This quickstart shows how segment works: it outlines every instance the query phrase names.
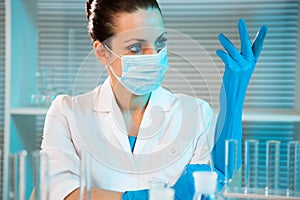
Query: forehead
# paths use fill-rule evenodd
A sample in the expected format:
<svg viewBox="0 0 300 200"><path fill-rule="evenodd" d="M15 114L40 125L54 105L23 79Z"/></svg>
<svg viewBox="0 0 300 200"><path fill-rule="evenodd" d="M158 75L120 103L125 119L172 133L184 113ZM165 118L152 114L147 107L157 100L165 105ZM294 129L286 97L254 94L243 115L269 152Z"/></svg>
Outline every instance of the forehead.
<svg viewBox="0 0 300 200"><path fill-rule="evenodd" d="M117 14L114 20L115 27L114 28L115 35L111 38L110 37L111 42L122 42L133 39L141 39L149 41L153 41L157 39L164 31L164 25L162 17L158 9L149 9L145 10L141 9L133 13L121 13Z"/></svg>

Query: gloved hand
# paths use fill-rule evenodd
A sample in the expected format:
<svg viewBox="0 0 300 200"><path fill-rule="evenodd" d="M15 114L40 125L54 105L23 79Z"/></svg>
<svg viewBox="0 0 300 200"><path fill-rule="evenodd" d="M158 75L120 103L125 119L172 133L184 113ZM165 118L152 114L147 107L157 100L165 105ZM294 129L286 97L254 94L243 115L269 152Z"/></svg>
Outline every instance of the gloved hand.
<svg viewBox="0 0 300 200"><path fill-rule="evenodd" d="M192 200L195 192L194 185L194 183L193 172L198 171L210 171L211 169L209 165L201 164L203 165L197 164L190 164L185 167L185 169L177 181L172 187L175 191L175 200ZM149 196L148 194L149 190L145 189L146 190L129 191L125 191L127 192L123 193L122 200L148 200Z"/></svg>
<svg viewBox="0 0 300 200"><path fill-rule="evenodd" d="M261 52L267 31L267 26L262 26L256 36L252 45L249 36L245 20L240 19L238 23L241 45L241 54L238 50L223 34L219 34L219 40L226 51L220 50L216 51L217 55L221 58L225 65L225 71L223 77L223 82L220 93L220 109L215 134L215 145L213 149L213 157L216 170L217 169L223 173L225 173L225 139L234 139L238 141L238 169L241 165L241 150L242 128L242 112L246 93L250 79L254 71L256 63ZM229 163L230 172L229 177L231 177L233 172L233 165ZM234 152L230 152L231 156Z"/></svg>

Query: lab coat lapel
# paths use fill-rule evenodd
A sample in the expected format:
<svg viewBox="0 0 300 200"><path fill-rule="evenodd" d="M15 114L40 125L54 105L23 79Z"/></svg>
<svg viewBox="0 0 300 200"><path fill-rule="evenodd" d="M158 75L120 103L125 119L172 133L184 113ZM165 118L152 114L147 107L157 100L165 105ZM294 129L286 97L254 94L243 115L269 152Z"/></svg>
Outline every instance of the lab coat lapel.
<svg viewBox="0 0 300 200"><path fill-rule="evenodd" d="M175 101L175 96L170 93L161 87L158 88L158 89L152 92L149 102L144 114L139 130L137 139L133 153L136 154L142 153L146 144L148 147L151 142L151 138L157 134L161 133L167 120L167 117L171 108Z"/></svg>
<svg viewBox="0 0 300 200"><path fill-rule="evenodd" d="M98 112L98 114L103 121L103 124L107 125L107 127L105 127L105 131L103 133L107 139L115 145L119 144L119 147L123 149L125 152L129 152L131 155L131 151L128 139L128 136L125 124L120 110L117 104L110 85L109 80L108 78L101 87L101 88L94 103L94 110Z"/></svg>
<svg viewBox="0 0 300 200"><path fill-rule="evenodd" d="M131 154L122 149L122 145L120 145L117 141L113 142L114 137L108 137L114 134L109 126L113 123L108 124L104 122L106 117L108 113L102 110L102 112L98 111L95 112L95 102L98 98L99 92L101 89L98 87L92 92L85 95L81 95L77 96L72 99L72 103L73 115L72 114L73 119L70 123L74 123L74 130L78 132L77 135L88 152L96 158L97 160L113 169L124 171L130 171L135 170L133 159Z"/></svg>

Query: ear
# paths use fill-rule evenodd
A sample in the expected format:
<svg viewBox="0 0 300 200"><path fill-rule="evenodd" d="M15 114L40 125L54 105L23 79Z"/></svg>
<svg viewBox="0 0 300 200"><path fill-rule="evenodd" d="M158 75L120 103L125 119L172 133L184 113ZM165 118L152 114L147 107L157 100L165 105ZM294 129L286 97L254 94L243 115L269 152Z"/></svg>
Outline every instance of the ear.
<svg viewBox="0 0 300 200"><path fill-rule="evenodd" d="M100 41L99 42L98 40L93 43L94 52L99 61L104 65L107 66L110 64L109 58L109 54L107 50Z"/></svg>

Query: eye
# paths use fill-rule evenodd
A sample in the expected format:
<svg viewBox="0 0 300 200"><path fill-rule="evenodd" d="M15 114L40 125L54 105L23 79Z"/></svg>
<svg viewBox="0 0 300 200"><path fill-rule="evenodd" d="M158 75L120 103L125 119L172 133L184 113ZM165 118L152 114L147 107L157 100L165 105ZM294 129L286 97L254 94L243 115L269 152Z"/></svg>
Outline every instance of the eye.
<svg viewBox="0 0 300 200"><path fill-rule="evenodd" d="M164 48L167 44L167 38L160 38L160 39L156 41L155 46L158 51Z"/></svg>
<svg viewBox="0 0 300 200"><path fill-rule="evenodd" d="M140 43L136 43L132 45L131 45L127 48L130 53L133 54L141 54L142 50L141 44Z"/></svg>

